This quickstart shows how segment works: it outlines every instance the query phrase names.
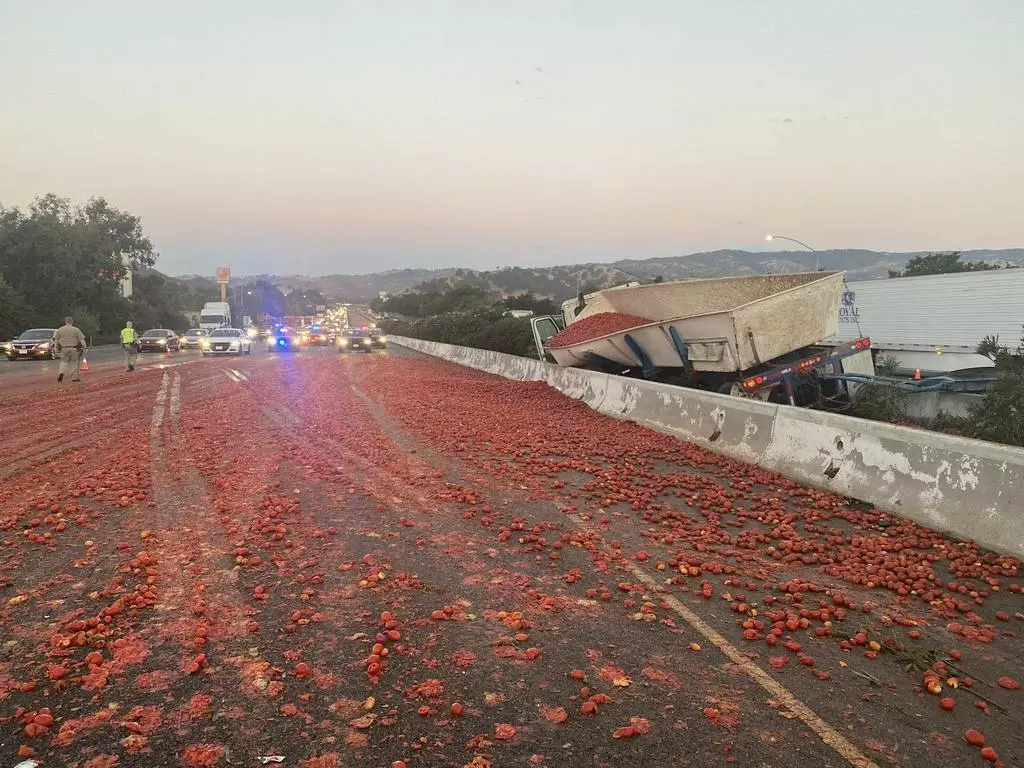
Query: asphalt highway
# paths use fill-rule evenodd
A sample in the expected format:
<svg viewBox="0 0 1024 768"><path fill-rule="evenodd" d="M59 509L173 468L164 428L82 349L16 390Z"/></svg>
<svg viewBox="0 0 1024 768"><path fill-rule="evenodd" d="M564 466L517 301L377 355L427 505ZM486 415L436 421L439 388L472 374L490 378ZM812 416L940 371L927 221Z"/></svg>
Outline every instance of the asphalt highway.
<svg viewBox="0 0 1024 768"><path fill-rule="evenodd" d="M400 350L344 355L329 347L272 355L259 344L251 356L203 359L198 352L140 356L136 373L125 373L119 347L95 348L82 384L56 384L56 362L0 362L0 625L0 766L27 760L71 768L285 765L306 768L417 766L674 766L832 767L1024 765L1020 562L592 411L537 382L514 383Z"/></svg>

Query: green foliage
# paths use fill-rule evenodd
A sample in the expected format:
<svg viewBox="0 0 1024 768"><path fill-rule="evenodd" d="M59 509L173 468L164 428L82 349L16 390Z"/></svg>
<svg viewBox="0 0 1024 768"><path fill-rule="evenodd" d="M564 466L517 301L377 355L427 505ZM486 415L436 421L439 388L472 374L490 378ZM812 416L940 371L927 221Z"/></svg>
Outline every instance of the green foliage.
<svg viewBox="0 0 1024 768"><path fill-rule="evenodd" d="M319 291L314 289L297 289L290 292L285 298L286 310L285 314L290 315L313 315L317 313L316 306L326 306L327 301L323 294Z"/></svg>
<svg viewBox="0 0 1024 768"><path fill-rule="evenodd" d="M533 311L535 315L552 315L559 314L561 310L559 305L550 299L536 296L529 292L506 298L503 303L508 309L527 310Z"/></svg>
<svg viewBox="0 0 1024 768"><path fill-rule="evenodd" d="M957 251L950 252L938 252L923 256L916 256L908 261L905 269L901 271L890 270L888 274L889 278L896 278L955 273L998 270L1002 267L998 265L993 265L982 262L961 262L961 253Z"/></svg>
<svg viewBox="0 0 1024 768"><path fill-rule="evenodd" d="M406 336L431 341L490 350L521 356L529 356L534 354L532 330L529 318L515 318L505 314L505 309L498 304L465 312L452 312L411 320L385 320L380 324L385 333Z"/></svg>
<svg viewBox="0 0 1024 768"><path fill-rule="evenodd" d="M852 400L850 414L861 418L896 423L910 422L910 418L908 413L909 393L896 386L891 380L901 366L897 358L883 355L877 358L874 363L876 379L857 388Z"/></svg>
<svg viewBox="0 0 1024 768"><path fill-rule="evenodd" d="M140 333L149 328L168 328L178 331L187 330L189 323L181 310L187 293L182 284L155 271L143 271L133 275L133 295L125 305L119 324L122 327L125 320L131 319ZM104 324L104 331L108 330Z"/></svg>
<svg viewBox="0 0 1024 768"><path fill-rule="evenodd" d="M893 423L903 423L909 421L908 408L908 399L910 395L905 391L882 381L873 381L859 387L854 396L849 414L862 418Z"/></svg>
<svg viewBox="0 0 1024 768"><path fill-rule="evenodd" d="M244 315L248 315L255 320L262 314L266 313L276 318L282 317L288 314L288 300L283 292L267 280L259 280L254 283L245 285L242 290L242 307Z"/></svg>
<svg viewBox="0 0 1024 768"><path fill-rule="evenodd" d="M175 280L181 286L180 303L179 308L182 310L199 311L206 302L220 301L220 287L213 279L202 277L193 277Z"/></svg>
<svg viewBox="0 0 1024 768"><path fill-rule="evenodd" d="M97 338L100 332L100 320L97 315L89 311L83 307L73 307L69 313L73 319L75 324L83 333L89 343L97 344Z"/></svg>
<svg viewBox="0 0 1024 768"><path fill-rule="evenodd" d="M879 376L894 376L900 367L899 360L895 357L883 355L878 358L874 363L875 373Z"/></svg>
<svg viewBox="0 0 1024 768"><path fill-rule="evenodd" d="M939 431L1004 444L1024 447L1024 336L1014 351L999 343L998 336L987 336L977 347L977 353L986 356L995 363L996 382L979 403L971 407L967 416L958 417L941 414L929 424L930 428Z"/></svg>
<svg viewBox="0 0 1024 768"><path fill-rule="evenodd" d="M70 307L85 305L95 309L98 304L114 301L119 295L120 280L126 273L120 254L124 254L134 267L151 267L156 258L150 241L142 235L140 219L114 208L101 198L90 200L86 205L74 206L69 201L51 194L34 201L27 211L11 208L0 208L0 269L9 283L38 314L55 317L63 316Z"/></svg>
<svg viewBox="0 0 1024 768"><path fill-rule="evenodd" d="M471 284L461 284L442 293L433 291L405 293L392 297L379 305L381 310L387 313L413 318L425 318L448 313L467 312L490 307L494 302L494 297L486 291Z"/></svg>
<svg viewBox="0 0 1024 768"><path fill-rule="evenodd" d="M19 334L31 323L29 310L20 294L15 290L0 276L0 340L8 340Z"/></svg>
<svg viewBox="0 0 1024 768"><path fill-rule="evenodd" d="M72 205L70 200L50 194L35 200L26 210L0 206L0 269L11 292L12 309L3 309L4 323L26 325L58 325L69 312L94 324L92 336L100 338L117 330L126 307L119 290L127 268L121 256L136 270L151 267L157 258L151 242L144 236L139 218L115 208L100 197L81 205Z"/></svg>
<svg viewBox="0 0 1024 768"><path fill-rule="evenodd" d="M970 437L973 429L973 422L969 416L956 416L943 412L938 412L940 413L927 424L929 429L940 432L967 437Z"/></svg>
<svg viewBox="0 0 1024 768"><path fill-rule="evenodd" d="M1024 336L1020 341L1016 349L1012 351L1000 343L998 335L987 335L977 347L975 352L992 360L998 372L1021 373L1024 366Z"/></svg>
<svg viewBox="0 0 1024 768"><path fill-rule="evenodd" d="M1024 447L1024 374L1019 370L1003 370L998 374L995 385L985 396L982 402L971 409L970 436L999 443Z"/></svg>
<svg viewBox="0 0 1024 768"><path fill-rule="evenodd" d="M979 403L971 407L967 416L962 417L941 413L927 424L928 428L936 431L1005 444L1024 447L1024 335L1016 348L1012 350L1001 344L997 336L987 336L977 347L976 352L995 362L996 382ZM859 388L849 413L863 418L896 423L910 423L907 407L911 394L907 391L885 383L884 378L893 375L898 365L894 359L882 357L875 362L876 381Z"/></svg>
<svg viewBox="0 0 1024 768"><path fill-rule="evenodd" d="M996 383L979 404L971 408L970 417L966 425L968 436L1000 443L1024 447L1024 334L1021 339L1014 351L1000 344L997 336L988 336L978 345L977 352L993 360L996 368Z"/></svg>

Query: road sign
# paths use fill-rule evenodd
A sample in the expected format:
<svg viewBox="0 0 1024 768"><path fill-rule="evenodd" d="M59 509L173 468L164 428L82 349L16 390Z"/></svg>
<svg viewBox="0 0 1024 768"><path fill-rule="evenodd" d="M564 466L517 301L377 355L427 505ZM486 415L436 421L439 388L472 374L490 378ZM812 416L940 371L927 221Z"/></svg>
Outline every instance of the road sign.
<svg viewBox="0 0 1024 768"><path fill-rule="evenodd" d="M226 284L230 282L230 268L219 267L216 271L216 279L219 284Z"/></svg>

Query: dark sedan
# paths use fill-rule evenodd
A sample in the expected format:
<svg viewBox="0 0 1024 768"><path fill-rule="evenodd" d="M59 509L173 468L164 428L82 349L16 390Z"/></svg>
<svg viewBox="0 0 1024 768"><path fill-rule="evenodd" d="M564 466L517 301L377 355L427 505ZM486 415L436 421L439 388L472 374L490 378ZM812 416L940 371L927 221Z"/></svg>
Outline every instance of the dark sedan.
<svg viewBox="0 0 1024 768"><path fill-rule="evenodd" d="M180 348L180 343L179 338L172 330L166 329L151 329L144 332L139 338L139 352L163 352L172 351L177 352Z"/></svg>
<svg viewBox="0 0 1024 768"><path fill-rule="evenodd" d="M381 330L377 329L371 329L370 334L371 344L374 349L387 349L387 338Z"/></svg>
<svg viewBox="0 0 1024 768"><path fill-rule="evenodd" d="M56 359L57 355L53 339L56 329L48 328L38 328L25 331L15 339L5 345L4 353L11 362L18 359Z"/></svg>
<svg viewBox="0 0 1024 768"><path fill-rule="evenodd" d="M372 352L372 340L368 331L363 329L356 328L352 328L340 335L337 341L337 347L340 352L358 351L367 353Z"/></svg>

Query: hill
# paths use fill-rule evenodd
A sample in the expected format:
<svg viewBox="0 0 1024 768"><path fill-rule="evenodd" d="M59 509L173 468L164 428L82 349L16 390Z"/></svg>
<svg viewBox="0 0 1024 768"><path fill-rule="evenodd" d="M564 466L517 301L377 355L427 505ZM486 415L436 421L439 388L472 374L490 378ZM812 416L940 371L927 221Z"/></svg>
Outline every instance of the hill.
<svg viewBox="0 0 1024 768"><path fill-rule="evenodd" d="M294 290L316 290L332 301L364 303L376 298L380 292L394 294L410 289L441 292L457 285L470 285L505 296L529 291L539 296L560 300L576 295L577 285L597 287L636 280L651 280L660 275L666 281L689 278L778 273L813 270L818 258L822 269L846 269L850 280L885 279L889 270L901 268L913 257L927 255L927 251L892 253L853 249L818 251L796 251L754 252L738 250L723 250L641 260L629 259L608 263L588 263L547 267L509 267L488 271L449 268L393 270L360 275L290 276L255 275L234 277L235 284L266 280L286 292ZM962 260L1024 266L1024 248L1016 249L963 251Z"/></svg>

